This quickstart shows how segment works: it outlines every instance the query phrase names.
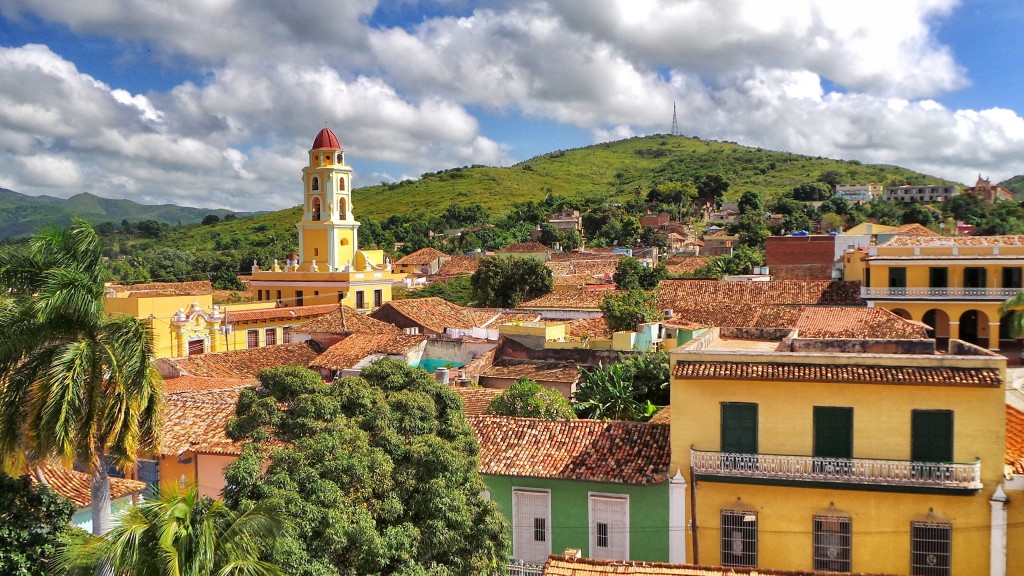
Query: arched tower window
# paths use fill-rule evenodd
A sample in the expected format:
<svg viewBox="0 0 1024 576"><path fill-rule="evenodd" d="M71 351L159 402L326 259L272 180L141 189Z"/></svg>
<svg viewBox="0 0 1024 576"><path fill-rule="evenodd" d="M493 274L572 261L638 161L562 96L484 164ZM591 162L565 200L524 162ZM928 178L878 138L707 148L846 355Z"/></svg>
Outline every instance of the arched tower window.
<svg viewBox="0 0 1024 576"><path fill-rule="evenodd" d="M319 178L315 176L312 178L311 189L315 191L319 190Z"/></svg>
<svg viewBox="0 0 1024 576"><path fill-rule="evenodd" d="M341 198L339 201L339 216L342 220L347 218L346 205L345 199Z"/></svg>
<svg viewBox="0 0 1024 576"><path fill-rule="evenodd" d="M339 164L343 164L343 155L344 154L338 153L336 157L336 162Z"/></svg>
<svg viewBox="0 0 1024 576"><path fill-rule="evenodd" d="M344 191L345 189L345 180L342 176L342 178L339 178L339 191Z"/></svg>
<svg viewBox="0 0 1024 576"><path fill-rule="evenodd" d="M319 197L312 200L312 221L320 221L320 208L321 206Z"/></svg>

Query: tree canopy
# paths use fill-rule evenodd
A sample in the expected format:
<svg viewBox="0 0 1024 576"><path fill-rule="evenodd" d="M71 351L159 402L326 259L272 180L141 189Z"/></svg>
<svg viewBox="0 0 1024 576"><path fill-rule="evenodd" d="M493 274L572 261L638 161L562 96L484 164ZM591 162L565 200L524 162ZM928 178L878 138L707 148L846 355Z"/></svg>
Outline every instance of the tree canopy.
<svg viewBox="0 0 1024 576"><path fill-rule="evenodd" d="M230 437L249 441L239 459L226 470L225 498L229 506L244 509L256 502L273 501L289 512L295 525L286 530L270 558L292 576L325 576L367 574L463 575L503 573L509 552L509 527L495 505L482 497L485 486L478 472L478 444L464 417L458 396L420 369L390 360L381 360L363 369L360 377L348 377L328 385L314 372L298 367L281 367L260 372L261 389L242 392L235 417L227 424Z"/></svg>
<svg viewBox="0 0 1024 576"><path fill-rule="evenodd" d="M572 419L576 418L574 411L564 396L556 390L545 388L537 382L524 377L519 379L503 393L491 401L485 411L486 414L516 417L549 419L549 420Z"/></svg>
<svg viewBox="0 0 1024 576"><path fill-rule="evenodd" d="M70 500L57 494L45 484L33 485L27 476L13 477L0 473L0 500L4 503L0 510L0 573L10 576L38 576L47 572L47 565L71 530L69 523L76 509Z"/></svg>
<svg viewBox="0 0 1024 576"><path fill-rule="evenodd" d="M531 258L509 257L489 257L482 260L478 268L473 274L470 281L472 287L471 296L475 304L479 306L513 308L522 302L548 293L553 290L553 281L551 269L538 260Z"/></svg>
<svg viewBox="0 0 1024 576"><path fill-rule="evenodd" d="M643 289L652 290L658 287L660 281L668 276L668 269L661 263L651 266L646 265L638 259L631 257L625 257L618 260L613 278L618 288L624 290Z"/></svg>
<svg viewBox="0 0 1024 576"><path fill-rule="evenodd" d="M609 294L605 296L600 306L605 318L608 328L613 331L635 331L639 324L656 321L661 317L657 305L656 292L635 289L621 294Z"/></svg>

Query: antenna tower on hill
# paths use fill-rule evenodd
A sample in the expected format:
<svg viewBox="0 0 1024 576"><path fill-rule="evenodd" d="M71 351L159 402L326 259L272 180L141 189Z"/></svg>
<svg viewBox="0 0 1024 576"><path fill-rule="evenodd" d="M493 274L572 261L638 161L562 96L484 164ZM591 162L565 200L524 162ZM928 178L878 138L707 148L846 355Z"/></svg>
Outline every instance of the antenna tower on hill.
<svg viewBox="0 0 1024 576"><path fill-rule="evenodd" d="M672 120L671 135L678 136L679 132L678 125L676 110L676 104L674 100L673 105L673 111Z"/></svg>

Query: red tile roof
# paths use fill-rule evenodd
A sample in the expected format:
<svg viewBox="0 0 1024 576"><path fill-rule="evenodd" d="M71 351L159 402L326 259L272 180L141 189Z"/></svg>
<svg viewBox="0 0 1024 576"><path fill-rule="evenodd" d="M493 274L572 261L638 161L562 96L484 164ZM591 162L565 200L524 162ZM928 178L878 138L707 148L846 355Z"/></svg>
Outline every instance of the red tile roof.
<svg viewBox="0 0 1024 576"><path fill-rule="evenodd" d="M582 338L586 337L595 338L612 338L612 333L608 328L604 315L594 318L587 318L577 319L570 321L568 327L570 336L577 338Z"/></svg>
<svg viewBox="0 0 1024 576"><path fill-rule="evenodd" d="M463 405L463 411L466 416L477 416L482 415L492 400L504 393L502 389L457 386L451 389L462 399Z"/></svg>
<svg viewBox="0 0 1024 576"><path fill-rule="evenodd" d="M168 395L163 414L164 424L161 431L160 446L160 453L166 455L177 455L190 450L202 453L236 455L241 453L242 442L234 442L227 436L225 427L229 419L234 416L239 395L244 386L222 390L185 393Z"/></svg>
<svg viewBox="0 0 1024 576"><path fill-rule="evenodd" d="M402 331L390 323L380 321L365 314L361 314L351 307L340 305L330 312L317 317L293 328L295 332L307 334L330 334L334 335L361 332L379 333L396 332Z"/></svg>
<svg viewBox="0 0 1024 576"><path fill-rule="evenodd" d="M607 294L621 294L623 291L572 290L566 290L552 292L529 301L521 303L518 308L532 310L536 309L540 310L547 309L587 310L596 311L600 309L600 305Z"/></svg>
<svg viewBox="0 0 1024 576"><path fill-rule="evenodd" d="M836 383L849 383L987 387L998 387L1003 385L999 370L994 368L977 369L944 367L931 368L925 367L901 366L799 364L758 362L678 361L673 370L674 378L713 380L737 380Z"/></svg>
<svg viewBox="0 0 1024 576"><path fill-rule="evenodd" d="M410 335L388 332L390 333L355 333L346 337L309 362L309 367L330 370L342 370L352 368L368 357L374 355L403 355L416 348L427 339L427 335Z"/></svg>
<svg viewBox="0 0 1024 576"><path fill-rule="evenodd" d="M480 258L475 256L461 255L453 255L450 260L442 264L436 276L455 276L472 274L479 266Z"/></svg>
<svg viewBox="0 0 1024 576"><path fill-rule="evenodd" d="M470 329L476 326L476 319L469 309L458 305L438 297L428 297L415 299L393 300L386 303L370 315L375 318L387 317L389 309L407 318L411 321L433 332L444 333L445 328L451 328Z"/></svg>
<svg viewBox="0 0 1024 576"><path fill-rule="evenodd" d="M790 280L755 282L729 281L698 279L665 280L660 283L659 298L659 308L683 310L698 304L703 307L738 305L742 306L776 304L829 305L865 305L860 296L860 283L840 281L802 281Z"/></svg>
<svg viewBox="0 0 1024 576"><path fill-rule="evenodd" d="M256 379L260 370L280 366L307 366L321 351L315 341L306 341L219 353L215 353L192 356L185 358L162 360L173 366L183 375L216 378L233 378L247 380Z"/></svg>
<svg viewBox="0 0 1024 576"><path fill-rule="evenodd" d="M105 285L105 290L113 290L119 293L130 293L134 296L153 295L203 295L210 294L212 290L212 285L210 281L193 281L189 282L157 282L126 285L115 283Z"/></svg>
<svg viewBox="0 0 1024 576"><path fill-rule="evenodd" d="M873 307L869 308L824 306L804 306L794 326L798 329L798 336L806 338L837 338L918 339L928 337L925 328L922 324L909 321L883 308Z"/></svg>
<svg viewBox="0 0 1024 576"><path fill-rule="evenodd" d="M559 382L572 384L577 382L580 377L580 370L574 363L568 362L525 360L506 358L502 358L497 360L480 374L481 377L511 379L527 378L539 382Z"/></svg>
<svg viewBox="0 0 1024 576"><path fill-rule="evenodd" d="M892 232L893 234L909 236L938 237L941 237L942 235L918 223L912 223L900 226L896 230Z"/></svg>
<svg viewBox="0 0 1024 576"><path fill-rule="evenodd" d="M88 508L91 504L91 474L68 469L60 466L49 465L41 467L41 472L48 486L59 494L70 499L78 509ZM146 487L146 483L135 480L111 477L110 482L111 499L113 500L143 491ZM35 473L29 473L30 482L35 485L40 483Z"/></svg>
<svg viewBox="0 0 1024 576"><path fill-rule="evenodd" d="M230 324L251 321L272 321L293 319L297 320L313 318L333 311L339 306L335 304L327 304L325 305L314 305L298 307L283 307L254 310L241 310L235 311L229 310L226 314L226 322Z"/></svg>
<svg viewBox="0 0 1024 576"><path fill-rule="evenodd" d="M480 473L490 475L548 478L626 484L651 484L667 481L670 458L669 426L661 424L587 420L548 420L491 416L468 416L468 420L475 432L480 445Z"/></svg>
<svg viewBox="0 0 1024 576"><path fill-rule="evenodd" d="M331 129L324 127L316 136L312 146L311 150L318 150L322 149L331 150L342 150L338 139Z"/></svg>
<svg viewBox="0 0 1024 576"><path fill-rule="evenodd" d="M591 559L587 558L576 558L559 555L550 555L543 569L542 576L607 576L611 575L622 576L817 576L825 573L819 572L775 570L763 568L743 568L702 566L651 562ZM870 575L857 573L861 576Z"/></svg>
<svg viewBox="0 0 1024 576"><path fill-rule="evenodd" d="M893 246L913 247L938 246L1024 246L1024 235L973 236L958 236L954 237L898 235L880 245L884 247Z"/></svg>
<svg viewBox="0 0 1024 576"><path fill-rule="evenodd" d="M546 246L538 242L522 242L509 245L498 251L504 253L531 253L552 252L552 250Z"/></svg>
<svg viewBox="0 0 1024 576"><path fill-rule="evenodd" d="M607 260L615 262L627 255L607 251L596 252L595 249L589 249L585 252L573 251L551 253L551 260L556 262L563 261L596 260Z"/></svg>
<svg viewBox="0 0 1024 576"><path fill-rule="evenodd" d="M693 272L697 269L705 265L710 259L710 257L692 256L675 256L665 260L663 263L671 274L676 275Z"/></svg>
<svg viewBox="0 0 1024 576"><path fill-rule="evenodd" d="M1005 464L1011 468L1014 474L1024 474L1024 412L1011 405L1007 404L1006 408L1005 443Z"/></svg>
<svg viewBox="0 0 1024 576"><path fill-rule="evenodd" d="M429 264L441 258L448 258L449 255L431 247L425 247L401 258L395 262L395 265L424 265Z"/></svg>
<svg viewBox="0 0 1024 576"><path fill-rule="evenodd" d="M245 379L237 378L217 378L186 375L174 378L164 378L165 392L171 394L182 392L193 392L223 389L255 384L259 381L254 378Z"/></svg>

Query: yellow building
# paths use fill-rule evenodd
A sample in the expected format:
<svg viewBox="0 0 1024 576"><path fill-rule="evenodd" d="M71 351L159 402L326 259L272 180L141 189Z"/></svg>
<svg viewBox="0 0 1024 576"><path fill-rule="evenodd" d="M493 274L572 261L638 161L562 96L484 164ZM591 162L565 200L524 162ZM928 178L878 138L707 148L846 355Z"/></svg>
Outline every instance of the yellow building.
<svg viewBox="0 0 1024 576"><path fill-rule="evenodd" d="M952 237L896 236L884 243L864 250L849 250L844 255L844 279L862 282L861 296L872 306L884 307L906 318L923 322L932 327L937 338L956 338L998 350L1001 340L1011 339L997 311L1002 303L1019 292L1024 284L1024 236Z"/></svg>
<svg viewBox="0 0 1024 576"><path fill-rule="evenodd" d="M148 321L153 331L155 358L176 358L287 343L291 341L291 327L336 309L337 304L294 307L277 307L276 302L252 302L221 305L213 304L212 289L209 281L175 283L154 283L131 285L108 284L105 288L104 306L107 314L125 314Z"/></svg>
<svg viewBox="0 0 1024 576"><path fill-rule="evenodd" d="M672 501L672 528L686 535L686 551L672 560L704 565L750 566L789 570L946 575L1003 574L990 559L1001 544L1005 559L1005 528L993 527L1003 476L1005 357L953 339L947 351L936 350L933 339L882 340L801 338L797 331L717 327L671 353L672 472L689 497Z"/></svg>
<svg viewBox="0 0 1024 576"><path fill-rule="evenodd" d="M282 303L291 306L342 303L361 311L370 311L390 300L393 282L400 282L405 275L394 273L382 250L359 250L358 245L358 223L354 218L351 197L352 168L345 164L344 153L335 134L325 127L317 135L310 151L308 165L301 171L304 191L303 216L297 224L299 235L299 250L283 262L276 261L270 266L254 263L251 286L257 297L257 301Z"/></svg>

